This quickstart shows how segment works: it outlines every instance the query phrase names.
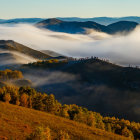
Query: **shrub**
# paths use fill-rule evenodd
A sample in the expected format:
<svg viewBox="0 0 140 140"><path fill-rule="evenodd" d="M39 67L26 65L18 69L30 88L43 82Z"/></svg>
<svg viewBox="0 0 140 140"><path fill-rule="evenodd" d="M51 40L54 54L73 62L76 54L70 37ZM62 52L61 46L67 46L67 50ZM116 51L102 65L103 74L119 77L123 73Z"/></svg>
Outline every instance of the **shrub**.
<svg viewBox="0 0 140 140"><path fill-rule="evenodd" d="M69 133L63 132L65 131L61 131L58 133L58 136L57 140L70 140L70 138L68 134Z"/></svg>
<svg viewBox="0 0 140 140"><path fill-rule="evenodd" d="M50 140L50 130L48 127L46 130L46 132L45 132L43 127L42 126L38 126L33 133L31 133L27 139L28 140Z"/></svg>

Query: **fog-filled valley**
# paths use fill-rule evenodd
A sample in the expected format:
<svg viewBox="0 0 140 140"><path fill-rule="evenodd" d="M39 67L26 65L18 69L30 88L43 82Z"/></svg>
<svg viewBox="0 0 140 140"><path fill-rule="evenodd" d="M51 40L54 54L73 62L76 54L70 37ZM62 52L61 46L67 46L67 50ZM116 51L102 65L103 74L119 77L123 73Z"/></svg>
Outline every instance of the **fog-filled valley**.
<svg viewBox="0 0 140 140"><path fill-rule="evenodd" d="M140 33L140 27L138 26L130 33L119 32L115 34L109 34L90 29L86 29L86 34L71 34L58 32L54 32L46 29L40 28L35 27L37 26L26 24L10 24L6 25L0 25L0 36L1 40L15 40L15 43L11 41L7 42L8 49L0 51L0 56L2 61L1 68L8 68L17 69L21 70L26 78L31 80L34 87L43 92L48 91L48 93L54 93L59 100L63 103L73 103L88 107L89 109L98 111L106 114L108 113L112 115L118 112L122 112L118 108L120 109L119 105L125 104L126 106L124 105L123 114L120 113L120 116L125 117L124 110L127 110L127 104L128 99L118 98L118 94L124 94L123 96L136 92L133 100L129 101L129 105L133 106L133 103L138 102L139 96L136 99L139 89L137 86L139 85L139 80L135 81L135 78L131 78L130 81L123 79L123 74L120 79L116 79L119 73L115 65L109 64L108 65L108 61L120 65L120 70L126 72L121 66L126 66L124 67L133 66L140 66L140 55L139 57L140 50L140 42L138 37ZM42 50L46 50L48 54L45 56L44 52L40 55L46 57L52 57L57 54L57 56L63 56L77 58L77 59L91 57L98 57L104 61L104 59L106 64L102 66L102 62L96 62L92 61L87 63L80 60L71 64L62 65L61 68L56 68L52 71L50 67L48 71L44 66L39 65L38 67L30 66L21 66L19 65L35 62L41 59L37 56L26 53L29 51L22 46L20 52L18 48L20 44L27 46L32 49L41 52ZM136 106L132 107L132 111L136 114L136 118L138 119L136 110L139 109L138 104ZM101 104L106 104L104 110L101 106ZM3 50L3 42L1 41L0 46ZM103 75L104 71L106 73L102 79L100 75ZM114 81L114 85L110 82L113 80ZM130 119L133 119L130 112ZM81 67L77 65L82 65L81 69L77 68ZM112 106L112 102L117 103ZM51 50L53 53L51 52L54 55L50 55ZM118 100L120 101L120 104L117 104ZM115 69L113 74L111 71ZM120 81L122 79L121 83L116 83ZM21 43L17 45L16 42ZM95 68L97 64L97 68L95 71ZM135 91L128 91L132 89ZM22 52L21 50L26 50ZM113 92L114 94L110 96ZM115 112L113 110L116 108ZM91 66L88 65L91 63ZM100 69L101 66L102 72ZM88 102L85 101L88 99Z"/></svg>
<svg viewBox="0 0 140 140"><path fill-rule="evenodd" d="M140 32L140 26L135 23L125 23L130 25L126 27L121 22L108 26L96 25L100 27L97 31L93 28L82 28L83 23L76 23L76 28L83 32L75 33L67 33L68 31L62 26L57 26L57 24L61 24L61 21L54 20L51 19L46 27L46 20L45 22L45 26L39 28L37 25L25 24L0 24L0 88L0 94L1 90L8 91L13 99L16 98L12 95L13 91L19 94L17 100L25 92L29 93L28 103L32 104L36 110L44 111L44 107L46 109L44 98L47 98L43 93L47 93L50 98L52 93L58 101L55 102L56 104L60 102L63 106L59 107L63 110L66 104L71 108L73 103L79 106L79 110L82 106L83 113L91 114L85 108L91 111L99 112L104 116L114 117L121 119L127 119L131 121L140 122L140 71L140 42L139 38ZM69 113L69 108L64 114L65 118L70 118L72 120L76 120L80 118L79 122L83 122L79 112L74 110L75 106L71 110L78 116L71 118L71 112ZM119 29L114 32L110 32L112 25ZM139 137L139 131L134 129L135 137ZM39 100L43 100L44 106L40 105ZM70 27L75 28L75 23L73 23ZM65 117L65 113L69 114L69 117ZM16 104L15 101L11 101L12 104ZM60 116L58 113L50 113ZM118 131L112 133L120 134ZM98 124L98 114L96 123ZM32 97L32 91L35 97ZM36 100L32 103L30 100ZM116 130L120 130L120 128L115 128ZM58 29L61 31L53 31ZM109 29L104 31L100 30ZM38 24L42 26L42 23ZM4 70L6 69L12 69L10 70ZM37 91L38 97L36 94Z"/></svg>
<svg viewBox="0 0 140 140"><path fill-rule="evenodd" d="M115 1L111 0L1 0L0 3L0 140L140 140L140 36L140 0L119 0Z"/></svg>
<svg viewBox="0 0 140 140"><path fill-rule="evenodd" d="M140 49L139 44L140 42L138 37L140 33L140 27L138 26L135 30L125 36L123 33L118 33L114 35L110 35L105 33L99 32L93 30L89 30L87 29L88 34L71 34L54 32L44 29L39 29L31 25L28 25L20 24L18 25L0 25L0 38L6 40L13 40L17 42L37 50L51 50L70 57L78 57L76 58L94 56L99 57L104 59L108 59L112 62L118 64L128 66L129 64L134 66L139 65L139 59L140 61L139 55Z"/></svg>

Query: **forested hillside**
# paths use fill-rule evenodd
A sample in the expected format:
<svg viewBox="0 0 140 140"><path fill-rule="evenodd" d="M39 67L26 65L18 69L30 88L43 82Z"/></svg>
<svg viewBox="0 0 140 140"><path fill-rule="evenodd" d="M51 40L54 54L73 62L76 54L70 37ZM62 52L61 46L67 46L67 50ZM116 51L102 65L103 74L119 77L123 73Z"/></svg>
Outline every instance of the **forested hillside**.
<svg viewBox="0 0 140 140"><path fill-rule="evenodd" d="M139 67L125 67L114 64L106 60L102 60L96 57L92 58L62 61L54 60L41 61L25 65L20 69L28 78L29 74L33 83L35 83L35 88L42 92L46 91L51 94L52 92L60 102L64 104L76 104L87 108L93 111L99 112L106 116L106 115L115 116L119 118L123 118L128 119L132 121L140 121L139 106L140 94L140 71ZM38 79L40 79L40 83L37 82Z"/></svg>
<svg viewBox="0 0 140 140"><path fill-rule="evenodd" d="M5 107L4 111L2 109L0 113L0 119L1 117L2 121L7 121L4 117L6 116L2 114L5 112L6 114L10 114L9 109L9 107L18 108L18 107L8 105L9 103L12 104L23 107L33 109L52 114L56 116L59 116L68 120L66 121L70 120L81 123L82 126L82 124L90 129L99 129L101 130L97 130L97 133L93 132L93 134L97 134L98 136L98 131L100 131L101 135L102 136L107 134L107 132L111 132L110 136L106 136L110 139L111 139L111 137L117 138L119 136L113 134L123 135L122 136L132 139L138 139L140 136L140 124L138 123L128 121L130 120L119 119L114 117L110 117L108 116L104 117L99 113L91 111L83 107L78 106L74 104L69 105L65 104L62 104L56 100L54 95L52 94L41 93L30 87L22 87L16 86L12 85L14 86L4 86L0 88L0 101L2 101L6 103L6 104L0 103L2 104L0 105ZM10 117L14 117L13 119L15 119L17 114L22 117L31 113L27 114L26 113L26 111L32 111L33 110L23 109L25 111L21 112L25 115L20 115L17 113L21 113L20 108L16 111L11 109L15 113L14 116L10 116ZM79 136L80 137L84 139L86 139L83 137L87 137L87 139L91 139L91 138L90 134L88 137L88 131L87 134ZM75 139L75 134L69 130L65 133L69 133L74 136L72 139ZM9 78L13 74L13 70L9 74ZM54 125L55 129L58 129L59 125ZM2 126L1 130L5 131L5 127ZM12 119L10 121L8 118L8 122L13 123ZM38 123L41 125L43 125L42 121ZM34 119L34 116L30 115L32 119ZM66 129L70 127L68 123ZM30 128L29 131L31 134L32 130ZM20 120L21 122L26 120L22 119L24 120ZM20 72L16 72L18 73L23 74ZM28 129L27 125L25 128ZM6 108L8 109L6 112ZM79 133L79 129L78 132L75 133ZM32 133L31 135L28 137L31 137ZM17 118L19 118L18 115ZM18 121L15 122L18 123ZM7 69L6 72L8 71ZM5 72L4 70L3 73ZM8 124L3 124L6 125ZM44 131L46 130L41 130ZM96 140L96 135L95 138Z"/></svg>

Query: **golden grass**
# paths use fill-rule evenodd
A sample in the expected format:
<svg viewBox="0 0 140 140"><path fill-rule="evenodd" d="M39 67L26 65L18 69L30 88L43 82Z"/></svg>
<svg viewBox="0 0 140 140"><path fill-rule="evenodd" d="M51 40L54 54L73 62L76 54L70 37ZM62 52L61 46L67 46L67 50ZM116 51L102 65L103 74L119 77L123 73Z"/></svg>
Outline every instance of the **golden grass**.
<svg viewBox="0 0 140 140"><path fill-rule="evenodd" d="M34 130L36 126L40 125L44 125L42 126L46 127L48 126L51 130L52 137L54 140L57 136L57 133L61 130L67 132L70 136L72 140L125 140L129 139L112 133L111 133L98 129L89 127L86 125L79 123L63 118L53 115L43 112L34 110L32 109L21 107L14 105L9 104L1 102L0 103L0 140L7 137L9 139L13 138L14 140L15 138L18 140L25 140L28 135Z"/></svg>

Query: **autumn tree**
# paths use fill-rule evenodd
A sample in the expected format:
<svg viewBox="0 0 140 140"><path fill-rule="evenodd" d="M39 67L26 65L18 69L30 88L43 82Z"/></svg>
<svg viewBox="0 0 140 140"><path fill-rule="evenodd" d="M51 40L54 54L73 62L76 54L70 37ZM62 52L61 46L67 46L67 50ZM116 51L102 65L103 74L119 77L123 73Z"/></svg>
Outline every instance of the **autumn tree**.
<svg viewBox="0 0 140 140"><path fill-rule="evenodd" d="M95 113L96 124L96 128L103 129L104 131L105 127L105 124L103 122L103 118L99 113Z"/></svg>
<svg viewBox="0 0 140 140"><path fill-rule="evenodd" d="M27 139L28 140L46 140L46 135L44 131L44 128L42 126L38 126L33 133L31 133ZM48 138L48 140L49 140L49 139Z"/></svg>
<svg viewBox="0 0 140 140"><path fill-rule="evenodd" d="M45 140L51 140L51 136L50 129L48 126L45 131L45 136L46 136Z"/></svg>
<svg viewBox="0 0 140 140"><path fill-rule="evenodd" d="M109 132L112 132L111 124L110 123L106 123L105 126L105 130Z"/></svg>
<svg viewBox="0 0 140 140"><path fill-rule="evenodd" d="M33 97L29 96L28 101L28 107L31 108L32 108L32 98Z"/></svg>
<svg viewBox="0 0 140 140"><path fill-rule="evenodd" d="M19 106L20 104L19 97L18 99L17 97L16 102L15 104Z"/></svg>
<svg viewBox="0 0 140 140"><path fill-rule="evenodd" d="M69 118L69 116L68 112L69 106L67 105L63 105L60 112L60 116L61 116L65 118Z"/></svg>
<svg viewBox="0 0 140 140"><path fill-rule="evenodd" d="M70 105L69 108L68 113L71 120L73 120L76 114L77 114L81 111L80 110L78 106L74 104L75 105Z"/></svg>
<svg viewBox="0 0 140 140"><path fill-rule="evenodd" d="M24 93L24 94L21 95L20 100L20 105L24 107L28 107L28 95Z"/></svg>
<svg viewBox="0 0 140 140"><path fill-rule="evenodd" d="M45 106L43 102L44 96L40 93L36 94L33 96L32 102L32 106L34 109L44 111L44 108Z"/></svg>
<svg viewBox="0 0 140 140"><path fill-rule="evenodd" d="M95 127L96 123L95 116L93 113L94 112L89 112L87 116L87 125Z"/></svg>
<svg viewBox="0 0 140 140"><path fill-rule="evenodd" d="M3 98L3 100L7 103L9 103L11 99L11 97L9 93L6 93Z"/></svg>
<svg viewBox="0 0 140 140"><path fill-rule="evenodd" d="M55 111L55 101L56 103L55 98L53 94L50 94L46 99L45 105L45 109L47 112L54 113Z"/></svg>
<svg viewBox="0 0 140 140"><path fill-rule="evenodd" d="M122 135L126 137L133 138L134 138L132 131L130 130L126 127L125 126L122 130Z"/></svg>
<svg viewBox="0 0 140 140"><path fill-rule="evenodd" d="M68 135L69 134L63 131L61 131L58 133L58 137L57 140L70 140L70 136Z"/></svg>

